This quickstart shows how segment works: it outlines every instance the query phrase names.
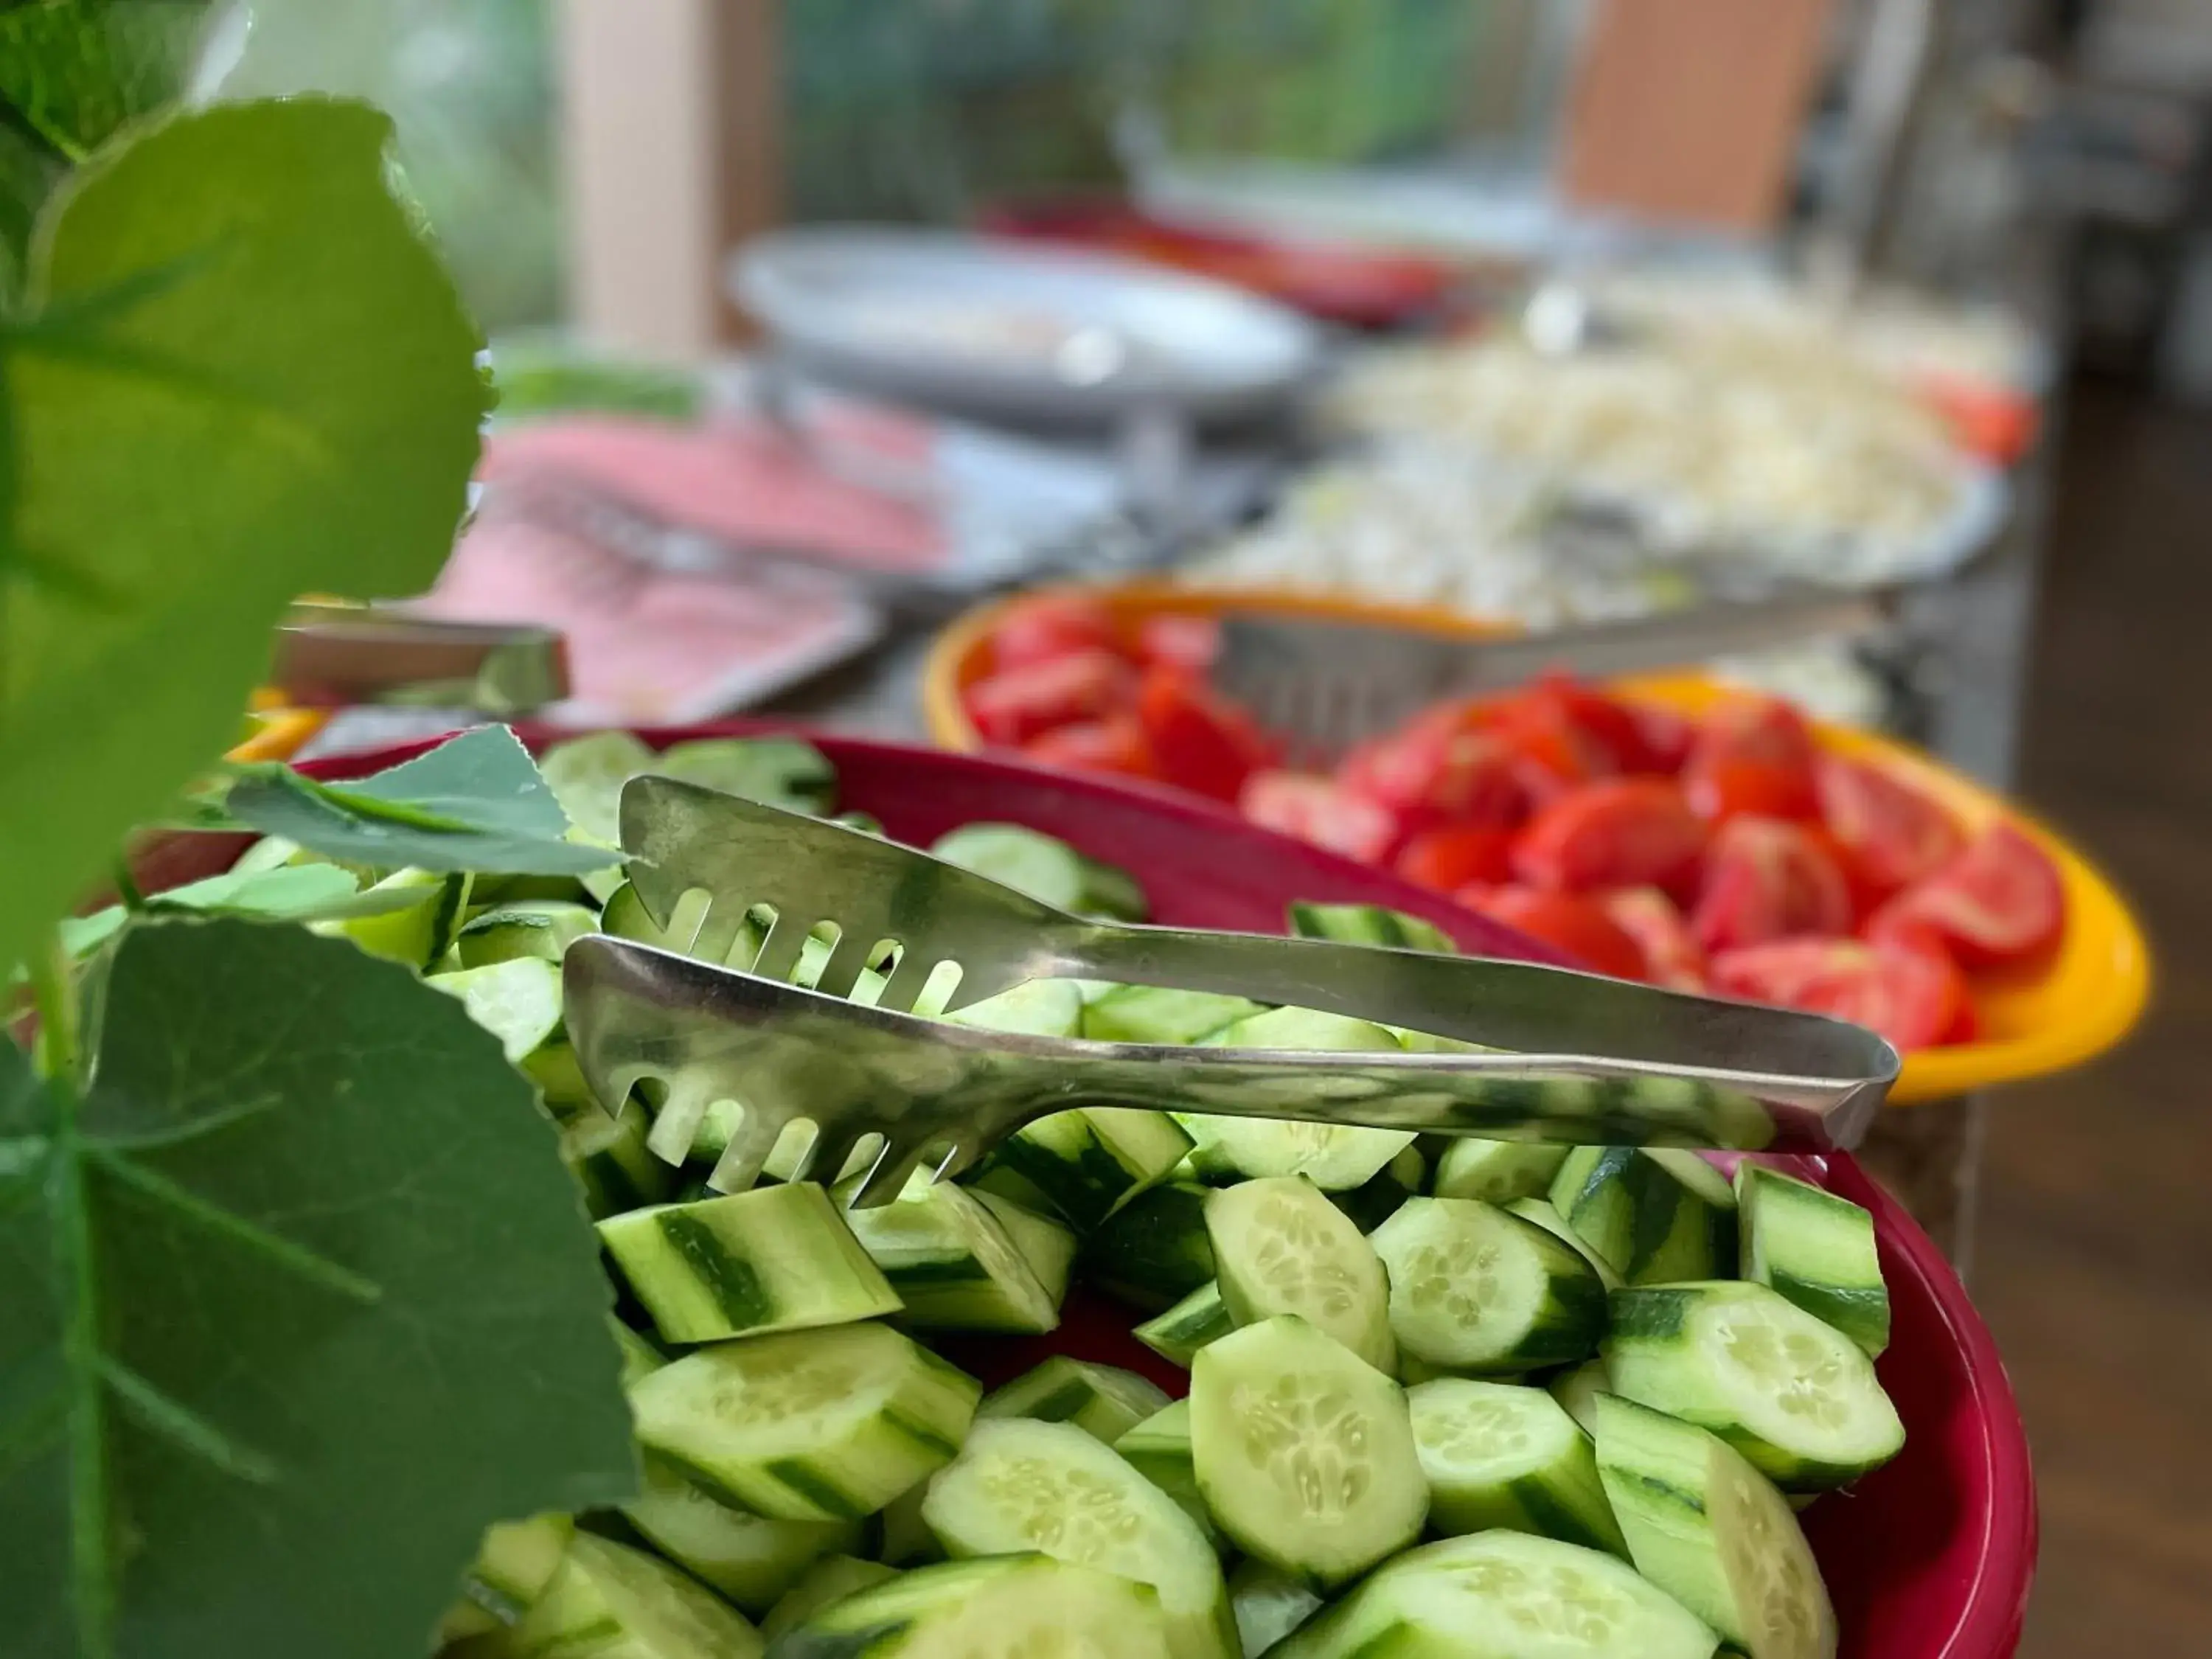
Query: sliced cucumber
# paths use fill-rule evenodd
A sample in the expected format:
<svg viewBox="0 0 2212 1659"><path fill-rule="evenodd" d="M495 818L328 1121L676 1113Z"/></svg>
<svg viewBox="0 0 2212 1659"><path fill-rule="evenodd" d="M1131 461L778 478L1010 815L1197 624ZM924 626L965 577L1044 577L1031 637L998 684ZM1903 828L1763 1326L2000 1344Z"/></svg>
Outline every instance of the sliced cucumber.
<svg viewBox="0 0 2212 1659"><path fill-rule="evenodd" d="M442 1632L446 1639L512 1626L520 1621L543 1596L560 1571L575 1528L570 1516L549 1514L489 1528L477 1558L463 1578L461 1603L448 1618Z"/></svg>
<svg viewBox="0 0 2212 1659"><path fill-rule="evenodd" d="M901 1300L820 1186L803 1183L763 1187L697 1202L660 1206L609 1218L597 1224L601 1241L628 1285L651 1315L660 1337L672 1343L690 1344L843 1323L899 1311Z"/></svg>
<svg viewBox="0 0 2212 1659"><path fill-rule="evenodd" d="M817 1331L753 1338L701 1350L644 1378L629 1390L639 1441L712 1494L766 1516L791 1520L843 1520L872 1514L951 1459L969 1428L981 1385L902 1334L878 1323L862 1323Z"/></svg>
<svg viewBox="0 0 2212 1659"><path fill-rule="evenodd" d="M1390 1326L1389 1287L1376 1250L1356 1225L1303 1176L1292 1176L1254 1180L1215 1191L1206 1200L1206 1219L1218 1267L1219 1291L1233 1321L1242 1327L1281 1314L1297 1315L1380 1370L1393 1370L1396 1356Z"/></svg>
<svg viewBox="0 0 2212 1659"><path fill-rule="evenodd" d="M994 1031L1057 1037L1073 1037L1080 1035L1085 1007L1076 981L1066 979L1044 979L1024 982L994 995L970 1004L948 1017L951 1022Z"/></svg>
<svg viewBox="0 0 2212 1659"><path fill-rule="evenodd" d="M1073 1231L1052 1218L981 1188L972 1189L974 1197L998 1220L1011 1243L1042 1286L1054 1308L1058 1309L1065 1298L1079 1244Z"/></svg>
<svg viewBox="0 0 2212 1659"><path fill-rule="evenodd" d="M1328 1194L1329 1200L1364 1233L1370 1233L1398 1210L1408 1198L1421 1195L1425 1189L1428 1161L1417 1144L1405 1147L1370 1180L1353 1190Z"/></svg>
<svg viewBox="0 0 2212 1659"><path fill-rule="evenodd" d="M1058 1304L1019 1253L998 1218L975 1196L951 1182L935 1183L926 1171L916 1171L896 1200L874 1208L843 1210L843 1220L904 1306L905 1322L913 1328L1033 1333L1048 1332L1059 1324Z"/></svg>
<svg viewBox="0 0 2212 1659"><path fill-rule="evenodd" d="M1244 1659L1257 1659L1312 1616L1322 1605L1322 1598L1298 1580L1257 1559L1241 1561L1229 1575L1228 1586Z"/></svg>
<svg viewBox="0 0 2212 1659"><path fill-rule="evenodd" d="M620 842L619 806L622 788L629 778L653 769L654 753L633 734L621 730L606 730L550 745L538 758L538 769L574 827L611 848Z"/></svg>
<svg viewBox="0 0 2212 1659"><path fill-rule="evenodd" d="M1553 1396L1540 1389L1460 1378L1446 1378L1422 1383L1407 1393L1413 1433L1431 1492L1430 1528L1440 1534L1456 1535L1502 1528L1626 1554L1626 1549L1602 1486L1590 1438Z"/></svg>
<svg viewBox="0 0 2212 1659"><path fill-rule="evenodd" d="M1516 1199L1503 1205L1504 1209L1544 1229L1574 1249L1589 1265L1608 1292L1624 1282L1611 1267L1569 1226L1549 1200L1539 1198Z"/></svg>
<svg viewBox="0 0 2212 1659"><path fill-rule="evenodd" d="M707 1494L657 1458L645 1459L643 1489L621 1507L623 1516L653 1547L750 1615L765 1613L814 1561L833 1550L851 1550L859 1540L858 1521L817 1522L773 1519L732 1507Z"/></svg>
<svg viewBox="0 0 2212 1659"><path fill-rule="evenodd" d="M1108 1572L1034 1553L1019 1553L927 1567L842 1597L785 1632L775 1649L780 1659L1045 1659L1048 1655L1084 1659L1169 1659L1171 1650L1158 1601L1149 1587Z"/></svg>
<svg viewBox="0 0 2212 1659"><path fill-rule="evenodd" d="M459 1000L473 1020L499 1038L510 1064L519 1064L552 1039L562 1027L562 991L560 972L555 963L541 959L520 957L487 966L428 975L424 982Z"/></svg>
<svg viewBox="0 0 2212 1659"><path fill-rule="evenodd" d="M1132 1334L1147 1346L1172 1363L1188 1368L1196 1352L1236 1328L1216 1281L1211 1280L1152 1320L1135 1327Z"/></svg>
<svg viewBox="0 0 2212 1659"><path fill-rule="evenodd" d="M550 1588L512 1633L512 1651L536 1659L760 1659L765 1645L753 1627L717 1597L672 1567L639 1550L581 1531L575 1535Z"/></svg>
<svg viewBox="0 0 2212 1659"><path fill-rule="evenodd" d="M1535 1141L1503 1141L1467 1137L1450 1143L1438 1162L1434 1185L1436 1196L1479 1200L1503 1206L1519 1199L1546 1197L1570 1149L1566 1146Z"/></svg>
<svg viewBox="0 0 2212 1659"><path fill-rule="evenodd" d="M1218 1561L1200 1531L1181 1508L1109 1448L1072 1425L1009 1419L977 1422L958 1458L933 1479L923 1508L924 1519L954 1559L1040 1550L1059 1559L1091 1566L1153 1588L1176 1659L1226 1659L1237 1652L1233 1621Z"/></svg>
<svg viewBox="0 0 2212 1659"><path fill-rule="evenodd" d="M1588 1261L1541 1228L1478 1200L1412 1199L1371 1237L1389 1273L1390 1320L1401 1352L1449 1372L1494 1376L1579 1362L1595 1350L1606 1318L1605 1291Z"/></svg>
<svg viewBox="0 0 2212 1659"><path fill-rule="evenodd" d="M1833 1659L1838 1641L1834 1615L1820 1571L1790 1505L1767 1479L1730 1447L1704 1430L1612 1395L1596 1399L1598 1468L1638 1572L1681 1602L1751 1659Z"/></svg>
<svg viewBox="0 0 2212 1659"><path fill-rule="evenodd" d="M761 1634L773 1645L787 1631L841 1600L899 1576L896 1569L845 1554L830 1554L811 1565L776 1602L761 1624Z"/></svg>
<svg viewBox="0 0 2212 1659"><path fill-rule="evenodd" d="M996 1148L975 1182L1012 1200L1060 1216L1085 1235L1139 1193L1164 1179L1191 1149L1191 1139L1164 1113L1135 1109L1092 1108L1055 1114L1026 1126Z"/></svg>
<svg viewBox="0 0 2212 1659"><path fill-rule="evenodd" d="M520 1060L519 1067L538 1088L543 1103L557 1122L568 1123L586 1117L605 1119L605 1115L582 1073L572 1046L563 1030Z"/></svg>
<svg viewBox="0 0 2212 1659"><path fill-rule="evenodd" d="M903 1568L943 1561L945 1554L922 1518L922 1505L927 1498L928 1481L927 1477L887 1504L878 1517L880 1533L876 1558L885 1565Z"/></svg>
<svg viewBox="0 0 2212 1659"><path fill-rule="evenodd" d="M613 1327L622 1358L622 1383L626 1390L637 1382L670 1363L669 1358L647 1338L616 1321Z"/></svg>
<svg viewBox="0 0 2212 1659"><path fill-rule="evenodd" d="M963 825L941 837L928 849L935 857L996 881L1066 912L1100 915L1124 921L1142 921L1149 913L1141 888L1127 872L1086 857L1062 841L1024 827L1007 823L977 823Z"/></svg>
<svg viewBox="0 0 2212 1659"><path fill-rule="evenodd" d="M376 881L368 891L387 895L417 894L415 902L399 909L308 923L311 933L349 939L368 953L396 961L417 971L428 971L444 957L461 922L472 881L466 872L442 872L406 867Z"/></svg>
<svg viewBox="0 0 2212 1659"><path fill-rule="evenodd" d="M1188 1401L1172 1401L1110 1443L1128 1463L1182 1507L1208 1539L1218 1543L1219 1537L1198 1487L1191 1453Z"/></svg>
<svg viewBox="0 0 2212 1659"><path fill-rule="evenodd" d="M1429 1502L1403 1393L1395 1382L1301 1319L1285 1315L1244 1328L1201 1350L1194 1361L1190 1406L1194 1467L1206 1504L1222 1531L1248 1553L1321 1591L1346 1582L1419 1537Z"/></svg>
<svg viewBox="0 0 2212 1659"><path fill-rule="evenodd" d="M1611 1392L1611 1380L1602 1358L1595 1358L1554 1376L1547 1386L1549 1392L1587 1433L1595 1435L1596 1395Z"/></svg>
<svg viewBox="0 0 2212 1659"><path fill-rule="evenodd" d="M1551 1188L1551 1202L1572 1231L1628 1285L1644 1285L1711 1279L1732 1268L1736 1258L1735 1200L1723 1178L1694 1153L1669 1154L1629 1147L1576 1147L1564 1161Z"/></svg>
<svg viewBox="0 0 2212 1659"><path fill-rule="evenodd" d="M1069 1423L1109 1445L1168 1405L1169 1395L1145 1378L1121 1369L1056 1355L986 1395L975 1413L978 1420L1008 1418Z"/></svg>
<svg viewBox="0 0 2212 1659"><path fill-rule="evenodd" d="M1291 932L1297 936L1330 939L1343 943L1455 955L1458 948L1449 935L1436 925L1400 911L1380 906L1350 904L1323 904L1294 902L1287 910Z"/></svg>
<svg viewBox="0 0 2212 1659"><path fill-rule="evenodd" d="M1730 1281L1625 1289L1613 1293L1604 1354L1615 1393L1713 1431L1787 1491L1818 1491L1845 1484L1889 1460L1903 1446L1904 1428L1869 1358L1856 1343L1763 1285Z"/></svg>
<svg viewBox="0 0 2212 1659"><path fill-rule="evenodd" d="M1871 1357L1881 1355L1889 1341L1890 1303L1881 1270L1871 1215L1863 1207L1807 1182L1747 1160L1739 1164L1735 1180L1741 1235L1740 1277L1770 1287L1792 1303L1850 1337Z"/></svg>
<svg viewBox="0 0 2212 1659"><path fill-rule="evenodd" d="M1712 1659L1717 1638L1694 1614L1610 1554L1511 1531L1496 1530L1431 1543L1386 1565L1344 1600L1310 1620L1271 1652L1270 1659Z"/></svg>
<svg viewBox="0 0 2212 1659"><path fill-rule="evenodd" d="M1146 1313L1159 1312L1214 1279L1216 1268L1212 1248L1205 1224L1206 1188L1190 1182L1173 1182L1142 1192L1106 1219L1083 1245L1079 1266L1085 1279L1117 1299Z"/></svg>
<svg viewBox="0 0 2212 1659"><path fill-rule="evenodd" d="M1144 986L1118 986L1085 1005L1081 1035L1091 1040L1133 1044L1184 1045L1196 1042L1243 1018L1261 1012L1261 1005L1239 996Z"/></svg>
<svg viewBox="0 0 2212 1659"><path fill-rule="evenodd" d="M1267 1120L1177 1114L1196 1142L1191 1155L1192 1169L1200 1180L1218 1185L1245 1178L1302 1174L1326 1191L1350 1191L1374 1177L1415 1139L1412 1132ZM1381 1025L1333 1014L1285 1006L1239 1020L1206 1039L1206 1045L1341 1052L1402 1051L1397 1039ZM1316 1079L1307 1088L1325 1095L1326 1080Z"/></svg>
<svg viewBox="0 0 2212 1659"><path fill-rule="evenodd" d="M836 804L837 781L833 765L814 745L793 737L696 739L673 744L652 759L645 770L787 810L820 816L830 812Z"/></svg>
<svg viewBox="0 0 2212 1659"><path fill-rule="evenodd" d="M570 942L598 930L599 913L579 902L532 901L495 904L477 911L461 927L453 945L463 969L481 969L521 957L558 963Z"/></svg>
<svg viewBox="0 0 2212 1659"><path fill-rule="evenodd" d="M680 896L672 908L666 927L655 922L633 885L624 883L610 895L601 912L599 926L603 933L690 956L711 902L705 893L695 890ZM732 945L719 961L719 965L750 966L765 937L765 927L754 922L750 914L738 928Z"/></svg>
<svg viewBox="0 0 2212 1659"><path fill-rule="evenodd" d="M653 1155L646 1144L651 1120L635 1098L614 1118L598 1113L579 1115L562 1130L561 1153L583 1188L586 1211L596 1220L665 1202L673 1188L677 1171Z"/></svg>

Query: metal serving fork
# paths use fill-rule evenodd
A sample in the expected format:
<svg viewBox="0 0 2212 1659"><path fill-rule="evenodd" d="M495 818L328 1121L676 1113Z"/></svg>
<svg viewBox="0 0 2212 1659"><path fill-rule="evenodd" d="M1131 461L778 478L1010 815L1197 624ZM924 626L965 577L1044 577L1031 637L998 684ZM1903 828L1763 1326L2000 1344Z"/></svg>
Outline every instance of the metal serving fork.
<svg viewBox="0 0 2212 1659"><path fill-rule="evenodd" d="M684 1156L710 1106L739 1102L744 1114L708 1184L726 1192L750 1185L784 1129L803 1119L817 1132L793 1177L835 1179L866 1135L884 1139L854 1201L865 1206L892 1199L927 1154L939 1179L958 1172L1031 1120L1077 1106L1115 1106L1577 1143L1814 1148L1853 1146L1899 1071L1898 1054L1874 1033L1816 1016L1686 995L1548 967L1265 936L1105 923L1070 915L982 877L866 833L649 775L625 786L620 825L637 895L662 927L700 890L710 902L684 954L602 934L576 941L564 957L566 1024L585 1078L611 1109L647 1079L666 1089L650 1144L672 1163ZM910 1012L938 963L960 965L951 1012L1026 981L1061 975L1229 994L1389 1024L1510 1052L1353 1053L1121 1044L998 1032ZM839 930L814 991L787 984L813 923ZM723 967L755 905L775 914L750 973ZM874 1006L844 1000L887 942L899 952Z"/></svg>

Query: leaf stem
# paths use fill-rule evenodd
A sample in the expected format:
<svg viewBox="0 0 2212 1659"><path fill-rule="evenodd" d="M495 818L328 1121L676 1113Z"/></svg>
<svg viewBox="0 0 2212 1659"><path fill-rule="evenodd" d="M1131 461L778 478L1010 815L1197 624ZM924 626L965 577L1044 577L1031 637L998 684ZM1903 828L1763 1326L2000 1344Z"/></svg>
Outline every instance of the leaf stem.
<svg viewBox="0 0 2212 1659"><path fill-rule="evenodd" d="M28 974L39 1027L34 1060L41 1074L52 1083L75 1079L78 1053L78 1008L73 981L72 957L58 933L50 936L28 964Z"/></svg>

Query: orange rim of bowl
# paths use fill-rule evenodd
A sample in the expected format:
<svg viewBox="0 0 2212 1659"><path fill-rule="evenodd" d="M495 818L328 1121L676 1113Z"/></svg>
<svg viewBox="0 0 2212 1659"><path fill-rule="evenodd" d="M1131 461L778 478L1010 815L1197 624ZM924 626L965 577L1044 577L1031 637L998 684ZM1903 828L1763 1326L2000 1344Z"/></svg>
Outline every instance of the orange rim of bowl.
<svg viewBox="0 0 2212 1659"><path fill-rule="evenodd" d="M1911 746L1863 730L1814 721L1816 736L1826 749L1894 772L1938 799L1970 828L2008 818L2043 848L2059 872L2066 904L2065 930L2052 957L2029 975L1982 977L1974 985L1974 1006L1985 1034L1972 1042L1911 1053L1888 1098L1893 1104L1913 1104L2054 1073L2087 1061L2116 1046L2139 1020L2151 994L2154 973L2144 933L2125 899L2094 863L2053 830L1996 794ZM1234 611L1321 617L1480 639L1516 631L1508 624L1437 607L1378 605L1297 591L1218 588L1141 580L1079 588L1124 622L1163 611L1211 617ZM953 621L934 641L924 669L921 696L927 729L939 745L967 752L986 747L965 714L962 694L987 672L985 643L1016 597L977 607ZM1709 675L1692 672L1632 678L1617 683L1622 693L1692 714L1748 692Z"/></svg>

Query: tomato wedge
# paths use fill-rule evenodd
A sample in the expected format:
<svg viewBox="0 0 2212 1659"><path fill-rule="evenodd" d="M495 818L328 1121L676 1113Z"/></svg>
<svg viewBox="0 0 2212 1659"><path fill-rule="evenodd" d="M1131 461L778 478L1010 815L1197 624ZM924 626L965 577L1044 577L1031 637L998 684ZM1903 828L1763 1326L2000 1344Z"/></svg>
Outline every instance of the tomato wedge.
<svg viewBox="0 0 2212 1659"><path fill-rule="evenodd" d="M1260 770L1249 776L1238 798L1238 808L1249 822L1369 864L1379 863L1399 837L1398 821L1381 805L1344 788L1327 776L1283 770Z"/></svg>
<svg viewBox="0 0 2212 1659"><path fill-rule="evenodd" d="M1711 961L1712 988L1725 994L1826 1014L1872 1029L1902 1050L1925 1048L1948 1040L1969 1016L1964 976L1948 954L1892 941L1873 943L1845 939L1795 939L1719 952Z"/></svg>
<svg viewBox="0 0 2212 1659"><path fill-rule="evenodd" d="M1031 739L1022 747L1024 757L1038 763L1071 770L1144 777L1157 775L1150 749L1142 728L1133 715L1123 713L1100 720L1081 721L1059 726Z"/></svg>
<svg viewBox="0 0 2212 1659"><path fill-rule="evenodd" d="M1471 883L1502 883L1510 880L1513 831L1477 825L1464 825L1426 831L1411 838L1399 852L1394 864L1397 872L1413 883L1439 892L1450 893Z"/></svg>
<svg viewBox="0 0 2212 1659"><path fill-rule="evenodd" d="M1492 707L1490 719L1504 728L1564 729L1581 739L1583 762L1587 770L1608 774L1668 774L1682 761L1678 728L1557 670L1547 673L1528 688Z"/></svg>
<svg viewBox="0 0 2212 1659"><path fill-rule="evenodd" d="M991 659L995 671L1001 672L1091 650L1121 653L1120 637L1112 613L1102 603L1077 594L1048 592L1025 597L1012 602L990 635Z"/></svg>
<svg viewBox="0 0 2212 1659"><path fill-rule="evenodd" d="M1146 617L1138 625L1135 640L1136 655L1146 665L1176 668L1195 674L1205 674L1218 659L1221 647L1220 623L1212 617L1188 614L1161 613Z"/></svg>
<svg viewBox="0 0 2212 1659"><path fill-rule="evenodd" d="M1853 914L1849 888L1840 867L1814 832L1802 825L1770 818L1742 816L1723 824L1715 838L1691 924L1696 939L1709 952L1740 948L1801 935L1844 935L1850 932Z"/></svg>
<svg viewBox="0 0 2212 1659"><path fill-rule="evenodd" d="M1617 889L1598 896L1598 902L1607 915L1637 943L1644 963L1644 977L1671 988L1695 991L1705 988L1706 961L1681 911L1665 893L1652 886Z"/></svg>
<svg viewBox="0 0 2212 1659"><path fill-rule="evenodd" d="M1477 883L1455 892L1457 901L1488 918L1554 947L1578 965L1597 973L1624 980L1644 977L1644 958L1634 939L1621 928L1595 900L1582 896L1512 885L1494 886Z"/></svg>
<svg viewBox="0 0 2212 1659"><path fill-rule="evenodd" d="M1948 811L1932 797L1883 768L1832 755L1821 756L1815 776L1822 816L1829 832L1845 854L1856 883L1872 897L1881 898L1930 874L1954 858L1964 843L1963 835Z"/></svg>
<svg viewBox="0 0 2212 1659"><path fill-rule="evenodd" d="M1102 718L1124 707L1136 690L1136 676L1127 662L1104 649L1085 649L1003 670L967 688L964 699L969 717L987 742L1017 746L1058 726Z"/></svg>
<svg viewBox="0 0 2212 1659"><path fill-rule="evenodd" d="M1512 828L1527 815L1528 797L1516 778L1512 757L1493 739L1443 720L1423 717L1388 736L1358 746L1340 766L1337 776L1345 787L1384 805L1411 834L1445 826L1475 825L1496 829Z"/></svg>
<svg viewBox="0 0 2212 1659"><path fill-rule="evenodd" d="M1682 772L1682 785L1694 809L1715 823L1740 813L1780 818L1811 818L1820 810L1815 776L1817 750L1810 729L1801 714L1787 703L1767 698L1750 698L1723 704L1706 717L1694 738Z"/></svg>
<svg viewBox="0 0 2212 1659"><path fill-rule="evenodd" d="M2064 927L2064 890L2057 866L2035 841L2011 823L2000 821L1982 832L1942 867L1888 902L1870 921L1866 930L1870 938L1895 939L1911 926L1934 931L1962 964L1972 968L2011 964L2036 958L2055 945Z"/></svg>
<svg viewBox="0 0 2212 1659"><path fill-rule="evenodd" d="M1614 773L1613 756L1577 723L1559 699L1523 696L1466 709L1462 718L1503 745L1513 758L1515 774L1531 799L1540 805L1559 798L1573 787Z"/></svg>
<svg viewBox="0 0 2212 1659"><path fill-rule="evenodd" d="M1604 780L1572 791L1542 808L1514 848L1514 873L1529 885L1571 891L1649 885L1672 891L1685 890L1693 882L1708 832L1672 781L1651 777Z"/></svg>
<svg viewBox="0 0 2212 1659"><path fill-rule="evenodd" d="M1255 722L1240 708L1194 676L1173 668L1156 667L1145 672L1137 700L1137 714L1159 777L1184 788L1224 801L1235 801L1250 774L1272 762L1273 748Z"/></svg>

